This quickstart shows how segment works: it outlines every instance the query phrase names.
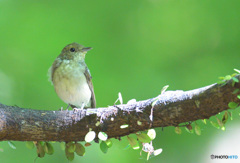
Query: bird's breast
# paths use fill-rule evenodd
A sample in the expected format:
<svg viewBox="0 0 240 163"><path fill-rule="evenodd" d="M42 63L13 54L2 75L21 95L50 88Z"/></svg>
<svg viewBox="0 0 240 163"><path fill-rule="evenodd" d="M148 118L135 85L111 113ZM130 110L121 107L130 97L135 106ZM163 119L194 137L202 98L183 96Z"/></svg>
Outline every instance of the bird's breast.
<svg viewBox="0 0 240 163"><path fill-rule="evenodd" d="M86 78L84 74L85 70L85 67L80 65L62 64L61 64L55 71L53 75L53 84L56 92L61 99L66 103L74 105L78 107L81 107L83 102L86 106L90 105L91 93L90 89L87 82Z"/></svg>

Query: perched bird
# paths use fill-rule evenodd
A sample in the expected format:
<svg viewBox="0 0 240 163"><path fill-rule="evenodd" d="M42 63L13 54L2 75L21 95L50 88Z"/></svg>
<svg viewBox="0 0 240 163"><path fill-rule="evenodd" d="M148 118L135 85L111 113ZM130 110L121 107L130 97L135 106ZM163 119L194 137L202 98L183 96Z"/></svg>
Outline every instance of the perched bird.
<svg viewBox="0 0 240 163"><path fill-rule="evenodd" d="M94 91L92 82L92 78L89 70L85 62L85 56L87 52L93 48L89 47L85 47L77 43L71 43L63 48L61 54L57 57L52 65L49 70L49 75L50 79L54 86L55 90L57 94L64 102L68 104L67 109L70 105L73 108L96 108L96 103Z"/></svg>

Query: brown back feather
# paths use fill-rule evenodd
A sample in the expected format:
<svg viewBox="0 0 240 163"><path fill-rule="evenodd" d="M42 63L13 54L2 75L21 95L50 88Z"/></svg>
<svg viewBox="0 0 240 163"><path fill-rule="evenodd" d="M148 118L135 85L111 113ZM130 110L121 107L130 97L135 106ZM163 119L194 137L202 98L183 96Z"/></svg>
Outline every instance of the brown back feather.
<svg viewBox="0 0 240 163"><path fill-rule="evenodd" d="M93 87L91 74L90 73L89 69L86 67L84 74L86 78L88 84L91 92L91 108L96 108L96 101Z"/></svg>

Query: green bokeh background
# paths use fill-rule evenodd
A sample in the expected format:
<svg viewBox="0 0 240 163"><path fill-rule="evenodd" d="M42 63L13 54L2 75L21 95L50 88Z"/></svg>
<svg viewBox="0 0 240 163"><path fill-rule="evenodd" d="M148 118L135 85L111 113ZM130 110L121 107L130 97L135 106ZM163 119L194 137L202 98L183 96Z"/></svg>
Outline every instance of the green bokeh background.
<svg viewBox="0 0 240 163"><path fill-rule="evenodd" d="M217 0L187 1L165 0L128 0L75 1L71 0L67 1L48 0L36 1L24 0L20 1L14 0L0 0L0 103L35 109L57 110L61 107L67 107L57 96L47 77L47 71L64 46L74 41L94 48L86 55L86 62L92 74L98 108L113 104L117 97L118 92L121 92L125 103L131 99L143 100L157 96L163 86L170 85L169 90L189 90L211 84L218 81L218 77L233 73L233 68L239 68L240 48L240 10L240 1L221 1ZM163 152L159 156L151 158L149 162L164 162L168 163L177 162L202 162L203 157L210 162L210 155L216 151L207 154L206 150L212 147L212 142L219 137L224 137L228 140L227 134L235 124L240 122L236 112L234 120L228 123L225 133L199 121L202 131L202 135L188 134L184 129L182 135L175 134L173 126L162 129L156 129L157 137L154 143L155 148L162 148ZM120 142L114 139L114 144L105 155L101 152L97 143L87 148L85 157L76 157L73 162L146 162L146 155L140 156L138 152L131 149L123 150L127 144L126 137ZM0 162L8 163L17 162L32 162L36 157L36 151L28 149L23 142L15 142L17 149L13 150L4 142L0 144L4 151L0 153ZM37 159L37 162L68 162L58 143L54 143L55 151L54 155Z"/></svg>

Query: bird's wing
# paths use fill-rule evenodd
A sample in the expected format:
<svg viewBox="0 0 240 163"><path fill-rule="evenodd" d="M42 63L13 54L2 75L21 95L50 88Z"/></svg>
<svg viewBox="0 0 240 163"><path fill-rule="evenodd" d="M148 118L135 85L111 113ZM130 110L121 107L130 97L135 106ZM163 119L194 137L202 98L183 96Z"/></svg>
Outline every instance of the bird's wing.
<svg viewBox="0 0 240 163"><path fill-rule="evenodd" d="M52 79L53 81L53 76L56 69L60 66L62 62L61 61L57 61L57 60L61 60L62 59L57 58L49 69L48 72L49 81L52 83L53 82Z"/></svg>
<svg viewBox="0 0 240 163"><path fill-rule="evenodd" d="M90 73L89 69L86 67L84 74L86 78L87 82L91 92L91 108L95 108L96 106L96 101L93 87L91 74Z"/></svg>

